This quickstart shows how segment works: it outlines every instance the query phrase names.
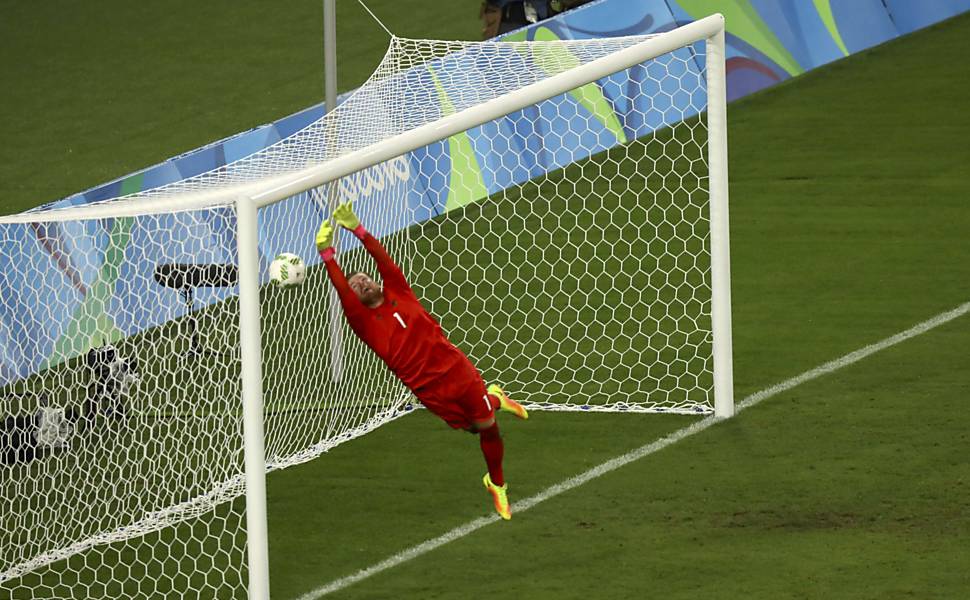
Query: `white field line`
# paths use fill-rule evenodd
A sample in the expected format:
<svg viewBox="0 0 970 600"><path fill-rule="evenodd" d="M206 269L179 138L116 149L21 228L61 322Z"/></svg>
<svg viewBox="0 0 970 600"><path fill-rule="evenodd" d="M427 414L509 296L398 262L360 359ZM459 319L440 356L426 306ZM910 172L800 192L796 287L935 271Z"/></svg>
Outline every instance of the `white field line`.
<svg viewBox="0 0 970 600"><path fill-rule="evenodd" d="M894 335L833 360L785 381L750 395L738 404L736 408L739 412L799 385L855 363L873 354L921 334L970 312L970 301L954 309L941 314ZM658 451L676 442L700 432L723 420L711 416L698 421L667 436L603 463L583 473L550 487L536 495L516 502L512 506L514 514L519 514L540 503L579 486L614 470ZM495 514L473 520L442 535L412 547L351 575L338 579L300 596L298 600L314 600L349 586L436 549L452 541L462 538L487 525L502 520Z"/></svg>

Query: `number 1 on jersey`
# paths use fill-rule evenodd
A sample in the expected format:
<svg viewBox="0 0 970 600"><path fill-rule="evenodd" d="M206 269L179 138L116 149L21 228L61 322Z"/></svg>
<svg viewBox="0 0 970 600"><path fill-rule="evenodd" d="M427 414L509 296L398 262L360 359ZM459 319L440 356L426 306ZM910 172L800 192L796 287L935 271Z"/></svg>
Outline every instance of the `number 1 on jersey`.
<svg viewBox="0 0 970 600"><path fill-rule="evenodd" d="M398 312L394 312L393 315L397 320L400 323L401 327L406 329L407 326Z"/></svg>

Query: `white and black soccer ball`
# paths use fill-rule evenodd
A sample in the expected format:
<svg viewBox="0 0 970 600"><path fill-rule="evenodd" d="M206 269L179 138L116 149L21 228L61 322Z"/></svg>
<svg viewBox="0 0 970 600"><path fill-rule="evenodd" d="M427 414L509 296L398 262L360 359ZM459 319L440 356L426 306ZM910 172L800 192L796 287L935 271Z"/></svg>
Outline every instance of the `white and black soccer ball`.
<svg viewBox="0 0 970 600"><path fill-rule="evenodd" d="M270 266L270 276L273 283L280 287L287 287L296 286L302 284L306 277L306 266L302 259L297 255L290 253L280 253L272 262Z"/></svg>

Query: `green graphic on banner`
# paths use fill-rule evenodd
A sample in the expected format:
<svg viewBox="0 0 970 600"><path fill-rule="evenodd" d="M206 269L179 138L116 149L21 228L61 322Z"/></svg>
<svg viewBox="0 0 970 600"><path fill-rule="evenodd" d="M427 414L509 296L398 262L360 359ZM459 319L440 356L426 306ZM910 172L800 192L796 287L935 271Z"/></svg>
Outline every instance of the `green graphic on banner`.
<svg viewBox="0 0 970 600"><path fill-rule="evenodd" d="M124 332L118 328L107 312L131 236L131 232L134 222L134 218L114 218L101 268L97 279L72 317L68 326L55 343L52 352L41 368L47 368L84 353L91 348L110 342L116 342L124 338ZM121 189L121 195L141 190L142 173L123 181Z"/></svg>
<svg viewBox="0 0 970 600"><path fill-rule="evenodd" d="M446 202L445 210L449 211L477 201L488 196L488 191L483 180L480 166L475 155L471 142L466 131L448 137L448 144L451 167L449 178L448 196ZM438 94L443 116L447 116L455 113L454 106L451 102L433 69L429 65L428 69L431 74Z"/></svg>
<svg viewBox="0 0 970 600"><path fill-rule="evenodd" d="M813 0L816 9L818 13L833 39L840 49L844 56L850 55L839 32L831 7L830 0Z"/></svg>
<svg viewBox="0 0 970 600"><path fill-rule="evenodd" d="M716 5L718 11L724 15L728 32L740 38L761 52L792 76L802 74L804 70L774 34L768 25L762 20L749 0L731 0ZM678 4L693 18L698 19L710 14L712 7L710 0L678 0Z"/></svg>
<svg viewBox="0 0 970 600"><path fill-rule="evenodd" d="M625 133L612 107L596 83L590 83L570 91L569 94L575 99L614 135L620 144L628 141ZM541 69L552 76L581 65L580 61L568 49L561 46L546 46L533 49L533 60ZM556 41L561 40L553 31L545 27L538 27L535 31L535 41Z"/></svg>
<svg viewBox="0 0 970 600"><path fill-rule="evenodd" d="M568 92L571 96L616 137L619 143L626 143L628 139L612 107L596 83L590 83ZM566 48L556 47L535 48L532 53L533 62L550 76L563 72L580 64L579 60ZM558 41L562 39L550 29L541 25L535 29L534 41ZM527 41L527 30L522 30L502 37L502 42Z"/></svg>

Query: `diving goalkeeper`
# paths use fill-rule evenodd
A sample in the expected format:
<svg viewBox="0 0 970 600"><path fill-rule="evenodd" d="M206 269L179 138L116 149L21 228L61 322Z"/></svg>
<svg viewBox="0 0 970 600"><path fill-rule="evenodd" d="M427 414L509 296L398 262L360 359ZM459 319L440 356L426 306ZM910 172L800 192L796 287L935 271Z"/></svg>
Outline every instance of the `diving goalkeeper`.
<svg viewBox="0 0 970 600"><path fill-rule="evenodd" d="M366 231L348 202L338 206L333 213L336 223L353 232L374 260L383 282L383 287L363 272L353 273L348 281L335 259L332 225L325 220L317 233L316 244L330 279L337 291L348 323L359 338L370 347L426 407L453 428L477 433L488 470L482 479L493 500L495 509L504 520L512 518L502 468L504 447L495 417L495 410L507 411L522 419L528 419L527 410L508 397L498 385L485 386L480 374L465 355L448 340L437 321L424 309L400 270L377 239Z"/></svg>

